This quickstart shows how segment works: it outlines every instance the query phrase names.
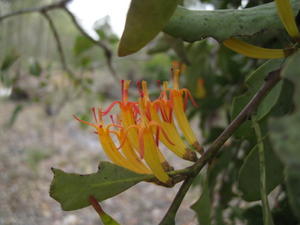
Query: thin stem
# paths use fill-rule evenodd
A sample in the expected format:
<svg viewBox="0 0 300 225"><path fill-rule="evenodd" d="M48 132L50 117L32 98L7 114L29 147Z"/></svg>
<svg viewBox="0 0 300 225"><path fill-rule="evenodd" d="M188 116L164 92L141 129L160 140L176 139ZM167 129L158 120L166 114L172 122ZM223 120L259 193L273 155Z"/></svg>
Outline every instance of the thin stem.
<svg viewBox="0 0 300 225"><path fill-rule="evenodd" d="M263 224L266 225L274 225L273 221L272 216L270 212L270 209L267 196L266 181L266 168L265 159L264 146L263 139L259 123L257 121L255 116L253 116L252 121L252 122L255 132L257 140L258 151L259 155L259 160L260 180L260 191L262 203L263 219Z"/></svg>
<svg viewBox="0 0 300 225"><path fill-rule="evenodd" d="M169 218L176 215L177 210L178 210L183 199L192 183L194 179L205 165L214 157L215 157L219 150L225 142L225 141L229 139L241 124L247 120L250 116L256 110L258 106L264 98L281 79L280 74L280 69L269 73L265 80L264 84L260 88L250 101L238 115L228 126L218 137L212 144L201 158L197 161L193 167L193 172L189 175L180 188L176 195L174 200L171 205L162 221L161 221L160 225L165 225L169 223Z"/></svg>
<svg viewBox="0 0 300 225"><path fill-rule="evenodd" d="M37 12L49 11L52 10L65 7L67 3L71 2L73 0L63 0L58 2L44 6L33 8L22 9L2 16L0 16L0 22L5 19L15 16Z"/></svg>
<svg viewBox="0 0 300 225"><path fill-rule="evenodd" d="M80 33L93 43L101 48L104 52L104 56L105 56L108 68L111 74L114 78L115 80L119 82L120 81L114 68L112 62L112 58L113 56L112 51L104 41L100 40L96 40L89 35L81 26L78 22L76 18L72 13L67 7L63 7L64 11L68 14L71 20Z"/></svg>
<svg viewBox="0 0 300 225"><path fill-rule="evenodd" d="M63 68L70 76L74 77L74 73L68 68L62 45L60 38L54 23L50 16L48 15L47 11L41 11L41 14L44 16L48 23L51 31L52 31L54 39L56 43L57 50L59 54L60 60Z"/></svg>

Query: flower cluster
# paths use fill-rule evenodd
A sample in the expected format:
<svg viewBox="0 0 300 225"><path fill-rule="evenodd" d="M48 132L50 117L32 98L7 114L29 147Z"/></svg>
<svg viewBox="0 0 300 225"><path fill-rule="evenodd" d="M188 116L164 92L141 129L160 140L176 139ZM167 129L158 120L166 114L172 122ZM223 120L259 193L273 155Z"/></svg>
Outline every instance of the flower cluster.
<svg viewBox="0 0 300 225"><path fill-rule="evenodd" d="M171 179L167 172L172 169L162 153L159 144L160 142L176 155L184 159L191 161L197 161L196 151L202 153L202 148L197 140L185 114L185 109L188 99L191 99L192 103L196 105L188 89L184 88L180 89L178 84L180 75L183 69L184 65L175 61L172 68L173 82L173 88L168 88L168 82L163 82L160 95L157 99L151 100L149 96L146 81L137 82L140 96L138 101L129 101L128 96L128 91L130 84L129 80L122 80L122 97L120 101L114 101L105 111L92 109L95 121L95 123L84 121L75 116L77 120L95 128L97 134L104 151L113 163L138 173L147 174L153 174L160 181L164 183L170 183ZM120 112L116 115L110 115L112 123L106 124L103 118L108 115L115 106L118 106ZM118 145L115 142L112 136L116 138ZM184 139L180 138L182 134Z"/></svg>

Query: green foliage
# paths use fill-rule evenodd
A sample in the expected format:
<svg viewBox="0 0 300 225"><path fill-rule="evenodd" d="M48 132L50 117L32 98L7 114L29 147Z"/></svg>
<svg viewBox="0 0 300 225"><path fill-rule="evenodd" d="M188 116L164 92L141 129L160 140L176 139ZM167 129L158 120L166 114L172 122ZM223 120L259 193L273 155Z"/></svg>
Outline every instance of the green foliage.
<svg viewBox="0 0 300 225"><path fill-rule="evenodd" d="M24 106L21 104L17 104L19 105L16 105L11 115L11 116L7 125L9 126L7 127L12 127L16 121L18 117L18 116L21 112L22 111Z"/></svg>
<svg viewBox="0 0 300 225"><path fill-rule="evenodd" d="M262 207L259 205L255 205L246 209L243 213L243 219L246 220L248 225L253 225L251 224L260 225L264 225L263 222Z"/></svg>
<svg viewBox="0 0 300 225"><path fill-rule="evenodd" d="M207 182L205 182L205 183L202 188L203 188L200 198L194 203L191 207L195 212L197 216L199 223L205 225L209 225L211 224L210 219L211 207L210 191Z"/></svg>
<svg viewBox="0 0 300 225"><path fill-rule="evenodd" d="M281 92L276 104L273 108L271 114L271 116L277 117L281 117L287 114L292 112L294 110L295 106L293 97L295 93L295 86L293 82L287 79L283 79L283 83Z"/></svg>
<svg viewBox="0 0 300 225"><path fill-rule="evenodd" d="M5 57L3 60L0 68L1 72L4 72L8 70L17 60L20 56L14 51L10 51Z"/></svg>
<svg viewBox="0 0 300 225"><path fill-rule="evenodd" d="M94 45L87 37L80 35L78 35L75 40L74 47L73 46L73 51L75 55L75 56L79 56L79 55L93 47Z"/></svg>
<svg viewBox="0 0 300 225"><path fill-rule="evenodd" d="M297 164L297 165L288 166L285 172L286 172L286 182L288 194L289 199L291 207L293 211L295 216L300 220L300 167L299 160ZM299 153L297 156L297 159L299 159Z"/></svg>
<svg viewBox="0 0 300 225"><path fill-rule="evenodd" d="M104 40L111 44L112 45L117 44L117 43L119 40L118 36L115 34L113 32L109 23L109 21L106 17L103 22L103 20L99 21L96 22L95 26L95 30L98 35L98 38L99 36L100 40Z"/></svg>
<svg viewBox="0 0 300 225"><path fill-rule="evenodd" d="M300 186L300 176L299 172L300 164L300 156L298 147L300 143L299 135L300 115L299 111L297 111L296 114L287 116L278 120L272 120L272 125L273 131L271 134L272 139L275 144L277 150L276 152L284 164L285 166L285 181L287 188L288 200L293 211L295 215L300 221L300 203L299 199L300 193L299 194ZM297 95L297 101L299 99Z"/></svg>
<svg viewBox="0 0 300 225"><path fill-rule="evenodd" d="M238 180L239 184L239 188L242 193L242 198L248 201L256 201L261 198L260 193L260 178L259 180L260 174L259 165L258 146L256 145L249 153L246 157L244 162L239 172L239 178ZM265 165L266 169L266 182L267 194L269 193L278 185L283 181L283 166L272 148L270 140L266 136L263 142L264 148L264 152L266 161ZM276 174L276 176L273 175Z"/></svg>
<svg viewBox="0 0 300 225"><path fill-rule="evenodd" d="M52 169L54 174L54 178L50 190L50 196L56 200L61 204L63 210L69 211L78 209L83 208L90 205L88 199L91 195L95 197L98 201L102 201L106 199L110 198L124 191L138 183L152 176L140 174L137 174L128 170L108 162L101 162L100 167L98 172L93 174L87 175L70 174L66 173L61 170L57 169Z"/></svg>
<svg viewBox="0 0 300 225"><path fill-rule="evenodd" d="M265 81L269 73L279 68L283 60L269 60L256 70L246 79L245 83L248 91L241 96L236 97L233 99L231 115L234 119L238 114L254 95ZM270 113L273 108L276 104L280 96L282 88L282 81L277 84L275 88L266 96L262 102L258 107L256 114L258 120L261 120ZM248 132L252 129L250 121L246 121L235 133L236 137L241 138L249 138L253 137L253 132Z"/></svg>
<svg viewBox="0 0 300 225"><path fill-rule="evenodd" d="M167 23L176 8L178 1L176 0L147 0L149 1L132 0L130 6L127 16L125 27L123 34L120 41L119 45L118 56L125 56L136 52L146 45L149 42L160 32Z"/></svg>
<svg viewBox="0 0 300 225"><path fill-rule="evenodd" d="M30 64L29 69L30 74L36 77L39 77L40 76L42 72L42 68L39 62L35 60L36 61L34 61Z"/></svg>
<svg viewBox="0 0 300 225"><path fill-rule="evenodd" d="M285 63L283 67L282 74L283 77L291 79L298 77L299 77L299 66L300 56L300 52L298 49L298 51L288 58Z"/></svg>

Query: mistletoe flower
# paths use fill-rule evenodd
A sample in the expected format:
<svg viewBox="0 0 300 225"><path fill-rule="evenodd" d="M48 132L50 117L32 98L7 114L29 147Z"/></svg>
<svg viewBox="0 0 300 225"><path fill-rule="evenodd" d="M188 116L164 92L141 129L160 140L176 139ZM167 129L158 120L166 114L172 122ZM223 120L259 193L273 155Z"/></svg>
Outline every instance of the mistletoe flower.
<svg viewBox="0 0 300 225"><path fill-rule="evenodd" d="M178 80L181 70L177 68L173 68L174 85L173 89L168 88L168 83L164 82L160 96L152 102L149 97L147 85L145 81L139 82L140 97L138 101L128 101L128 90L131 82L127 80L122 81L122 95L121 100L112 102L107 109L103 111L92 109L94 117L95 123L84 121L75 116L76 119L94 128L104 151L113 163L138 173L145 174L153 174L161 183L170 184L173 182L167 172L173 169L169 164L161 151L159 144L161 142L171 151L181 158L192 161L197 161L196 153L189 149L186 143L181 137L174 120L175 117L179 127L188 143L199 151L202 150L189 124L184 112L186 103L189 97L192 99L190 92L186 89L179 89ZM103 117L108 115L116 105L118 108L118 112L115 117L111 114L111 124L105 124ZM114 134L115 138L111 138ZM117 146L115 142L119 142Z"/></svg>
<svg viewBox="0 0 300 225"><path fill-rule="evenodd" d="M181 89L179 87L179 77L181 73L184 68L184 65L180 63L174 61L172 70L173 80L173 88L169 90L170 92L170 101L173 108L176 119L178 124L184 135L186 139L189 143L191 145L198 151L201 153L203 152L203 149L197 140L197 139L193 131L185 114L185 110L188 99L189 97L194 105L196 105L196 104L193 99L189 90L185 88Z"/></svg>
<svg viewBox="0 0 300 225"><path fill-rule="evenodd" d="M249 57L260 59L268 59L283 58L288 56L295 52L296 47L289 48L283 49L271 49L259 47L245 42L241 40L234 38L230 38L222 42L225 46L236 52ZM293 11L289 0L275 0L276 5L278 14L286 30L292 39L296 41L296 42L300 42L300 34L294 18Z"/></svg>
<svg viewBox="0 0 300 225"><path fill-rule="evenodd" d="M140 109L144 114L150 122L152 120L159 124L162 128L168 135L168 136L172 137L173 144L163 135L159 135L159 140L170 150L178 156L184 159L192 161L196 161L197 157L195 153L189 149L181 138L174 123L173 116L172 117L173 112L173 108L171 103L167 97L167 87L168 83L166 82L163 83L163 89L161 93L159 98L152 102L149 97L147 85L146 81L141 81L140 94L141 96L139 102Z"/></svg>

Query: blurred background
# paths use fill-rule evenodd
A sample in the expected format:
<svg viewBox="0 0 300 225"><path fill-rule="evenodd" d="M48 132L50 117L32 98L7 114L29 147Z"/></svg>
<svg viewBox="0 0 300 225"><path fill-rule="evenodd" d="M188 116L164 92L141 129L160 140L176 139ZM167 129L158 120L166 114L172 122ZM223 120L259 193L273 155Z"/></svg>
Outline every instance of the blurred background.
<svg viewBox="0 0 300 225"><path fill-rule="evenodd" d="M208 39L191 44L184 43L167 35L161 34L145 48L133 55L122 58L116 57L117 47L125 22L126 13L129 6L129 0L81 0L65 1L43 0L0 0L0 182L0 225L90 225L99 224L98 215L90 208L68 212L62 211L59 204L48 196L49 188L52 178L51 166L69 172L85 174L97 171L98 161L107 159L102 153L97 138L90 129L74 120L72 114L86 120L91 120L90 108L99 106L104 107L120 97L120 79L129 79L135 81L143 79L149 82L154 97L159 91L156 85L156 80L168 80L170 76L170 68L172 60L180 60L189 65L181 83L191 90L200 108L189 107L187 112L200 139L204 138L206 144L210 143L229 122L230 107L233 97L245 91L244 77L265 61L249 59L222 47L214 39ZM139 225L156 224L160 221L173 199L178 187L170 189L142 183L119 195L103 202L103 208L122 224ZM243 8L269 2L264 0L247 1L235 0L231 1L225 0L186 0L181 3L190 9ZM193 211L189 209L189 203L199 196L199 187L194 187L185 200L177 216L178 224L196 224L197 218ZM170 154L167 159L177 168L181 168L187 164ZM266 46L275 46L278 42L272 38L263 41ZM132 96L137 97L134 85L132 85ZM237 208L238 203L231 203ZM61 2L67 3L65 7Z"/></svg>

